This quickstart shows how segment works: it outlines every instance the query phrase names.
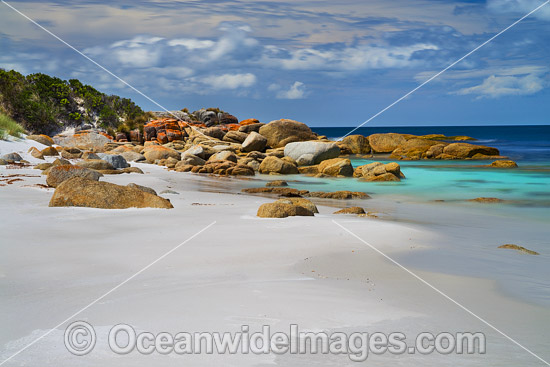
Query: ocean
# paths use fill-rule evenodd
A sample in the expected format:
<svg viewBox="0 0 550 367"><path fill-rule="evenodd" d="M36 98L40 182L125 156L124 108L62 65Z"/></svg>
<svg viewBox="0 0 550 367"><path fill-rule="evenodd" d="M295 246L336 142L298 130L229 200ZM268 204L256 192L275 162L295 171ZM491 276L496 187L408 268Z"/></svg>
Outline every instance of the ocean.
<svg viewBox="0 0 550 367"><path fill-rule="evenodd" d="M354 203L376 213L383 219L420 225L434 232L435 240L429 245L432 249L398 257L399 261L410 268L492 279L503 292L528 302L546 307L550 306L550 239L550 126L431 126L427 127L364 127L353 133L364 135L390 132L422 135L426 134L465 135L478 139L470 143L497 147L502 154L519 163L518 169L498 169L483 167L492 161L438 161L434 160L398 161L406 178L400 182L362 182L352 178L319 178L300 176L286 177L292 187L314 191L333 191L340 190L363 191L371 195L371 200ZM345 127L313 127L316 133L336 139L353 129ZM516 244L538 252L538 256L524 255L511 250L497 249L502 244ZM351 158L354 167L376 161L389 161L389 156L377 156L373 159ZM467 201L478 197L495 197L506 201L498 204L482 204Z"/></svg>

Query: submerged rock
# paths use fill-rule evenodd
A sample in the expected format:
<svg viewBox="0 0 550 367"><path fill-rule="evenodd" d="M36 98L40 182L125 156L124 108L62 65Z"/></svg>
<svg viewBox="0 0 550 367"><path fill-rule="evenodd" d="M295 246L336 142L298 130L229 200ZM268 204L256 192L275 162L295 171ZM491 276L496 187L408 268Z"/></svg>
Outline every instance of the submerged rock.
<svg viewBox="0 0 550 367"><path fill-rule="evenodd" d="M49 207L59 207L70 206L109 209L144 208L163 208L168 209L173 208L172 204L166 199L157 196L134 187L122 186L106 182L95 181L79 177L75 177L61 183L56 189L49 203Z"/></svg>
<svg viewBox="0 0 550 367"><path fill-rule="evenodd" d="M498 248L503 249L511 249L516 250L523 253L533 255L540 255L539 253L525 248L525 247L520 246L513 244L506 244L498 247Z"/></svg>
<svg viewBox="0 0 550 367"><path fill-rule="evenodd" d="M516 162L509 160L498 160L493 162L492 162L490 166L492 167L499 168L517 168L518 166Z"/></svg>
<svg viewBox="0 0 550 367"><path fill-rule="evenodd" d="M266 187L281 187L288 186L288 184L286 181L282 180L273 180L275 181L271 181L267 183L266 182Z"/></svg>
<svg viewBox="0 0 550 367"><path fill-rule="evenodd" d="M371 197L363 192L340 191L334 192L311 192L305 195L305 196L322 198L327 199L344 199L342 200L351 199L367 199Z"/></svg>
<svg viewBox="0 0 550 367"><path fill-rule="evenodd" d="M478 197L478 198L467 200L470 202L487 203L485 204L501 203L505 201L505 200L493 197Z"/></svg>

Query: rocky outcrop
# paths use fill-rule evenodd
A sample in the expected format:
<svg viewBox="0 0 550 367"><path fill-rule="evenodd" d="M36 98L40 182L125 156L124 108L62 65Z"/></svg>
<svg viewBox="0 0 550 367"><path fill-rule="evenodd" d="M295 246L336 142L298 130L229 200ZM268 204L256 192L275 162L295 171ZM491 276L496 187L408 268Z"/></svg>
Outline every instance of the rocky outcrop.
<svg viewBox="0 0 550 367"><path fill-rule="evenodd" d="M295 160L298 166L303 166L316 165L327 159L337 158L340 154L340 149L337 144L333 143L313 141L309 141L305 142L295 142L287 144L284 149L284 154L286 157L290 157Z"/></svg>
<svg viewBox="0 0 550 367"><path fill-rule="evenodd" d="M373 134L368 137L369 143L374 153L390 153L394 151L397 147L405 143L406 139L400 134L392 133L388 133L384 134Z"/></svg>
<svg viewBox="0 0 550 367"><path fill-rule="evenodd" d="M301 141L316 140L316 136L306 124L292 120L286 119L272 121L261 127L259 133L268 139L267 145L273 148L283 147L288 143Z"/></svg>
<svg viewBox="0 0 550 367"><path fill-rule="evenodd" d="M244 152L260 151L261 153L266 147L267 143L267 139L263 136L256 132L252 131L243 142L241 150Z"/></svg>
<svg viewBox="0 0 550 367"><path fill-rule="evenodd" d="M284 218L292 216L314 216L314 213L307 209L303 207L298 205L294 205L290 203L275 202L273 203L267 203L260 206L257 213L257 216L263 218Z"/></svg>
<svg viewBox="0 0 550 367"><path fill-rule="evenodd" d="M401 172L399 164L393 162L386 164L379 162L376 162L357 167L354 172L353 176L361 179L367 181L400 181L400 179L405 177Z"/></svg>
<svg viewBox="0 0 550 367"><path fill-rule="evenodd" d="M334 158L321 162L318 167L318 173L329 176L338 177L352 177L354 172L353 168L349 159L343 158Z"/></svg>
<svg viewBox="0 0 550 367"><path fill-rule="evenodd" d="M443 151L443 154L460 159L471 158L479 154L485 156L497 156L500 154L498 149L490 147L465 143L453 143L446 146Z"/></svg>
<svg viewBox="0 0 550 367"><path fill-rule="evenodd" d="M363 208L359 207L349 207L337 211L332 214L353 214L355 215L366 214L365 210Z"/></svg>
<svg viewBox="0 0 550 367"><path fill-rule="evenodd" d="M181 156L180 153L173 149L168 148L160 145L151 145L144 148L144 152L143 154L149 163L155 163L155 161L165 159L171 157L175 159L180 160Z"/></svg>
<svg viewBox="0 0 550 367"><path fill-rule="evenodd" d="M163 118L165 119L154 120L144 125L144 137L145 141L155 141L160 144L164 144L175 141L179 141L188 136L187 132L184 128L189 124L184 121L171 118Z"/></svg>
<svg viewBox="0 0 550 367"><path fill-rule="evenodd" d="M368 138L364 136L360 135L351 135L342 139L341 143L346 146L350 153L351 154L369 154L371 151L371 147Z"/></svg>
<svg viewBox="0 0 550 367"><path fill-rule="evenodd" d="M297 166L289 162L279 158L273 156L269 156L264 159L260 165L259 170L260 173L269 174L298 174L299 172Z"/></svg>
<svg viewBox="0 0 550 367"><path fill-rule="evenodd" d="M52 166L49 170L46 181L47 185L51 187L56 187L65 181L75 177L79 177L84 178L90 180L98 181L102 174L94 170L78 166L72 165L60 165L58 166Z"/></svg>
<svg viewBox="0 0 550 367"><path fill-rule="evenodd" d="M106 182L100 182L80 177L76 177L65 181L57 187L49 203L49 207L61 207L70 206L109 209L144 208L173 208L172 204L167 200L134 187L122 186Z"/></svg>
<svg viewBox="0 0 550 367"><path fill-rule="evenodd" d="M254 169L249 166L240 164L230 161L208 161L202 166L195 166L187 164L177 165L176 171L181 172L206 173L210 174L214 174L224 176L254 176L255 174Z"/></svg>
<svg viewBox="0 0 550 367"><path fill-rule="evenodd" d="M309 194L309 191L305 190L300 190L292 188L282 187L262 187L258 188L248 188L240 190L245 193L252 194L258 194L277 195L287 197L300 197Z"/></svg>
<svg viewBox="0 0 550 367"><path fill-rule="evenodd" d="M499 160L492 162L490 165L490 167L499 168L517 168L518 166L516 162L509 160Z"/></svg>

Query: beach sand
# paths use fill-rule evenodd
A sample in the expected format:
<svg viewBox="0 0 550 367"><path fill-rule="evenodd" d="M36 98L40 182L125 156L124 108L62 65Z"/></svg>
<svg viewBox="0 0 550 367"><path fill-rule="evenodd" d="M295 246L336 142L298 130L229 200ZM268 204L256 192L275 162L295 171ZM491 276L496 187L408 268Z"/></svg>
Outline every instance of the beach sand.
<svg viewBox="0 0 550 367"><path fill-rule="evenodd" d="M38 170L0 168L0 174L24 174L33 176L0 188L0 294L0 360L7 358L61 322L215 221L212 226L9 361L4 366L167 366L171 365L226 366L333 366L358 365L345 355L246 355L141 355L136 353L117 355L107 349L107 334L112 326L121 323L132 325L137 331L164 332L190 332L239 331L242 325L249 325L251 330L259 331L262 325L270 325L273 331L288 331L291 324L298 324L301 331L402 332L413 340L419 332L484 332L487 338L487 355L390 355L370 355L365 363L374 366L541 366L541 362L334 224L333 219L391 257L400 257L434 248L442 236L425 225L388 221L381 219L333 215L334 207L320 206L317 216L280 219L261 219L256 217L257 207L273 199L246 195L215 192L217 187L235 179L219 179L186 173L171 172L154 165L132 164L141 168L146 174L109 175L101 179L122 185L132 182L154 188L158 193L168 189L179 194L161 194L175 205L171 210L149 209L107 210L84 208L48 208L48 202L54 190L33 186L46 181ZM514 299L500 292L494 281L480 278L449 275L412 268L415 273L542 357L549 359L548 326L550 310ZM80 357L71 355L63 346L63 332L68 323L83 319L94 326L98 337L96 348L90 354Z"/></svg>

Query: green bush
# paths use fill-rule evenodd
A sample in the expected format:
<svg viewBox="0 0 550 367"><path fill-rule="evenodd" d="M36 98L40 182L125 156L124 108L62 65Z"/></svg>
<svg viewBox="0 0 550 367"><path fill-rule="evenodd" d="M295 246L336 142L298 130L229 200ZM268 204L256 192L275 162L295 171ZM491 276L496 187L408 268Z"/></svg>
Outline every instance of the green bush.
<svg viewBox="0 0 550 367"><path fill-rule="evenodd" d="M4 140L8 134L15 137L21 137L21 134L25 132L22 126L16 122L8 116L4 114L0 114L0 138Z"/></svg>

